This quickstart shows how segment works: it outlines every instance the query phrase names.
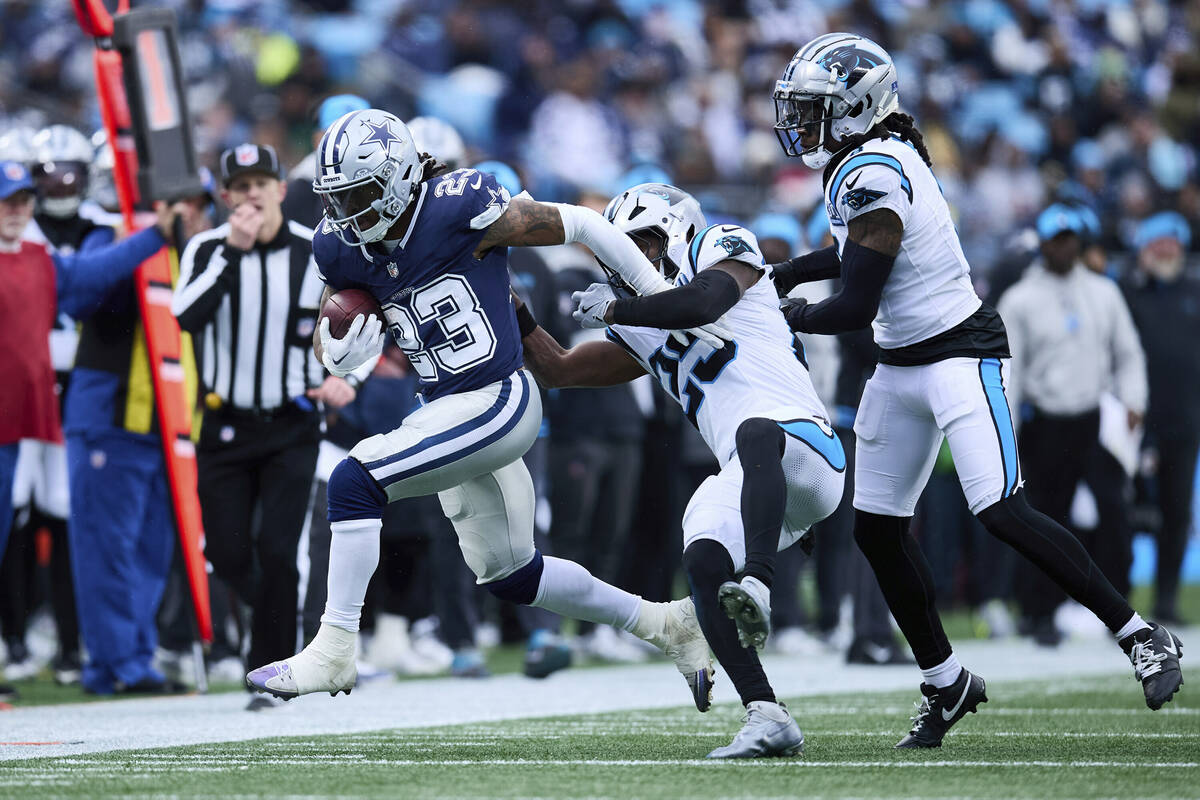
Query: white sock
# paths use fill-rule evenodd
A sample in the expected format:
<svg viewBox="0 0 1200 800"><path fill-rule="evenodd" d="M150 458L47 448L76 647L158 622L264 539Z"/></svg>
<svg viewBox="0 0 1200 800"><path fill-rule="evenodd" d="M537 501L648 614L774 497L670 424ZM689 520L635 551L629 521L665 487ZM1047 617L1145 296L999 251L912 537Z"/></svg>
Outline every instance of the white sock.
<svg viewBox="0 0 1200 800"><path fill-rule="evenodd" d="M1118 642L1138 631L1145 628L1149 628L1149 624L1137 613L1135 612L1128 622L1118 631L1114 634Z"/></svg>
<svg viewBox="0 0 1200 800"><path fill-rule="evenodd" d="M946 660L933 668L921 670L925 682L937 688L943 688L953 685L960 675L962 668L953 652Z"/></svg>
<svg viewBox="0 0 1200 800"><path fill-rule="evenodd" d="M327 602L320 622L357 633L368 584L378 565L380 553L380 534L383 521L379 518L332 522L327 588Z"/></svg>
<svg viewBox="0 0 1200 800"><path fill-rule="evenodd" d="M614 626L629 630L636 624L640 613L641 598L597 579L585 568L573 561L547 556L543 560L543 571L533 605L571 618Z"/></svg>

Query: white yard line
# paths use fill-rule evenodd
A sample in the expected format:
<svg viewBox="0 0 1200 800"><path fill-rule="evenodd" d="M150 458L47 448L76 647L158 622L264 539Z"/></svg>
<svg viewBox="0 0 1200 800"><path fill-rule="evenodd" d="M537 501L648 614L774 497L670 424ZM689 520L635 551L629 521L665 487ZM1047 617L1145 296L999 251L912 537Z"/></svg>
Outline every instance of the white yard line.
<svg viewBox="0 0 1200 800"><path fill-rule="evenodd" d="M691 705L684 681L668 663L563 672L541 681L510 674L483 680L441 679L365 684L348 697L306 696L269 712L244 712L247 696L240 693L131 700L18 709L0 713L0 742L49 742L35 745L0 745L0 761L289 736L322 736L394 729ZM962 662L991 681L1065 678L1115 674L1127 675L1129 696L1141 697L1127 660L1111 640L1084 640L1051 651L1021 642L965 642L956 648ZM914 666L873 667L844 665L834 656L815 658L767 656L764 662L778 696L798 697L839 692L875 692L910 688L916 698L919 675ZM737 700L728 680L719 675L714 701ZM1019 715L1045 713L1036 709L987 706L984 713ZM858 700L843 707L822 706L822 710L846 714L875 705ZM1076 709L1080 713L1114 713L1106 709ZM1170 713L1200 713L1198 709L1171 709ZM1131 714L1152 714L1149 710L1126 709ZM794 707L802 718L804 707ZM699 723L712 717L697 717Z"/></svg>

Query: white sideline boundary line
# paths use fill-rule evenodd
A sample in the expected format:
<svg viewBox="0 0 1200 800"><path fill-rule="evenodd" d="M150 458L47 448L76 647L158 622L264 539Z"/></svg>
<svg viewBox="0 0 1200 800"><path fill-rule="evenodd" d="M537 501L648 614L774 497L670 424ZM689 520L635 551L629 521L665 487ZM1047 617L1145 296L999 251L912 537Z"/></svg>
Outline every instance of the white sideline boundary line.
<svg viewBox="0 0 1200 800"><path fill-rule="evenodd" d="M690 707L691 701L683 679L668 662L644 665L565 671L539 681L512 674L476 681L450 678L365 684L348 697L305 696L272 711L245 713L246 693L233 693L46 706L0 712L0 742L56 742L37 746L0 745L0 761L284 737L322 736L604 712ZM1130 699L1142 696L1126 658L1110 639L1070 641L1058 650L1047 650L1022 641L967 641L955 649L961 661L990 681L1065 679L1114 674L1127 676ZM908 688L916 698L920 675L914 666L879 666L831 665L832 657L773 656L762 659L779 697L792 698L843 692L873 693ZM1172 709L1155 712L1143 709L1064 709L1053 712L1154 714L1159 718L1200 714L1200 709ZM1026 716L1048 712L1025 707L1003 708L1003 693L992 692L992 702L980 709L984 714ZM731 734L737 722L719 710L696 718L696 731L712 734L724 720ZM882 710L862 699L841 707L821 703L821 712L853 714L856 709ZM714 702L736 701L736 696L726 676L718 674ZM897 710L896 736L902 734L909 708ZM803 703L792 705L803 725Z"/></svg>
<svg viewBox="0 0 1200 800"><path fill-rule="evenodd" d="M1200 767L1200 762L1067 761L1037 760L1015 761L927 761L919 762L867 761L821 761L805 760L802 756L788 759L575 759L459 759L437 760L397 759L346 759L345 764L357 766L365 765L406 767L429 766L507 766L522 767L583 766L618 767L674 766L726 768L772 768L785 769L808 768L945 768L979 767L1064 768L1173 768L1192 769ZM295 766L293 759L215 759L211 765L109 765L99 762L82 762L96 769L64 769L63 774L84 773L89 777L109 775L133 776L144 774L185 772L192 773L214 773L241 769L245 767ZM4 769L4 774L46 774L43 766L12 766Z"/></svg>

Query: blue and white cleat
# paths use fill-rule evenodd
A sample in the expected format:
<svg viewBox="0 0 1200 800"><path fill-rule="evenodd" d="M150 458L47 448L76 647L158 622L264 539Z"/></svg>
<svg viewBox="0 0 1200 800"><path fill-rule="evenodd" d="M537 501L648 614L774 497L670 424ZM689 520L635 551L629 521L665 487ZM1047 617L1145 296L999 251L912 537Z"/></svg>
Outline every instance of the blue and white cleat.
<svg viewBox="0 0 1200 800"><path fill-rule="evenodd" d="M746 576L740 582L728 581L719 586L718 600L723 610L734 622L737 628L740 643L743 647L760 649L764 647L771 632L771 622L770 591L761 581L751 576Z"/></svg>
<svg viewBox="0 0 1200 800"><path fill-rule="evenodd" d="M735 736L730 744L710 752L706 758L721 759L776 757L789 757L803 753L804 739L802 732L783 704L763 701L753 701L748 704L743 727Z"/></svg>
<svg viewBox="0 0 1200 800"><path fill-rule="evenodd" d="M247 687L287 700L305 694L326 691L335 696L342 691L349 695L357 682L356 651L357 634L337 627L322 624L317 635L302 652L290 658L257 668L246 675Z"/></svg>

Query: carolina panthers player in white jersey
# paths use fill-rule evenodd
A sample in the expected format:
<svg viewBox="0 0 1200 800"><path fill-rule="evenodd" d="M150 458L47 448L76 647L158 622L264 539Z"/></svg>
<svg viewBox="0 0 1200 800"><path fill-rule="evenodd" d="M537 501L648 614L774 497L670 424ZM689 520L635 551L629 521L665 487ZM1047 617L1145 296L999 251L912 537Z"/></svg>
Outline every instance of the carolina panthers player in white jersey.
<svg viewBox="0 0 1200 800"><path fill-rule="evenodd" d="M534 487L521 458L535 440L542 419L539 395L522 366L522 351L509 286L506 247L581 242L606 261L631 271L642 292L669 288L633 243L593 210L537 203L524 194L513 199L491 176L470 169L448 172L414 147L412 135L398 118L377 109L348 112L328 129L319 146L315 188L327 211L313 239L313 251L326 286L322 305L333 291L352 288L370 292L383 308L387 327L420 377L422 405L396 430L362 440L334 470L328 482L328 511L332 533L328 577L328 598L318 634L300 654L249 672L250 687L285 698L318 691L349 693L356 680L355 655L359 619L368 583L378 563L384 504L406 497L436 493L456 531L464 558L483 586L502 599L625 629L665 650L686 675L711 669L711 660L690 597L671 603L651 603L600 581L577 563L541 555L533 544ZM314 337L315 351L331 374L345 375L380 355L384 340L384 321L359 314L343 338L333 338L323 318Z"/></svg>
<svg viewBox="0 0 1200 800"><path fill-rule="evenodd" d="M775 555L835 510L841 497L846 459L802 361L803 351L785 323L753 233L736 225L707 226L696 199L673 186L651 183L634 186L611 201L604 215L629 235L676 289L652 295L618 298L611 284L595 284L574 296L580 306L573 316L587 328L608 328L606 341L592 341L564 351L547 332L531 324L528 310L519 309L527 363L543 386L610 386L650 373L682 408L719 461L722 469L699 487L685 510L683 561L701 627L717 658L729 675L748 711L746 724L730 745L714 750L709 757L726 758L790 755L801 751L804 739L794 720L776 698L755 652L769 633L769 594ZM689 336L676 339L667 332L719 321L734 334L730 341L717 348ZM688 675L698 709L708 709L711 673ZM613 284L624 286L622 265L605 265Z"/></svg>
<svg viewBox="0 0 1200 800"><path fill-rule="evenodd" d="M794 331L833 334L873 325L881 362L865 388L856 421L855 538L872 565L885 596L921 667L923 702L911 730L896 747L937 747L950 726L986 699L984 681L959 666L936 613L930 569L908 528L916 502L928 479L942 439L947 438L968 505L987 529L1036 564L1109 627L1131 660L1150 708L1159 709L1181 685L1179 640L1163 627L1143 621L1103 576L1074 535L1028 505L1024 497L1016 444L1003 382L1010 352L1000 316L978 298L946 203L931 169L931 160L912 118L898 112L898 78L891 58L877 43L853 34L831 33L809 42L795 54L775 88L776 132L786 153L824 171L826 210L836 245L773 267L781 294L802 282L841 276L841 292L813 306L800 299L785 301L785 313Z"/></svg>

